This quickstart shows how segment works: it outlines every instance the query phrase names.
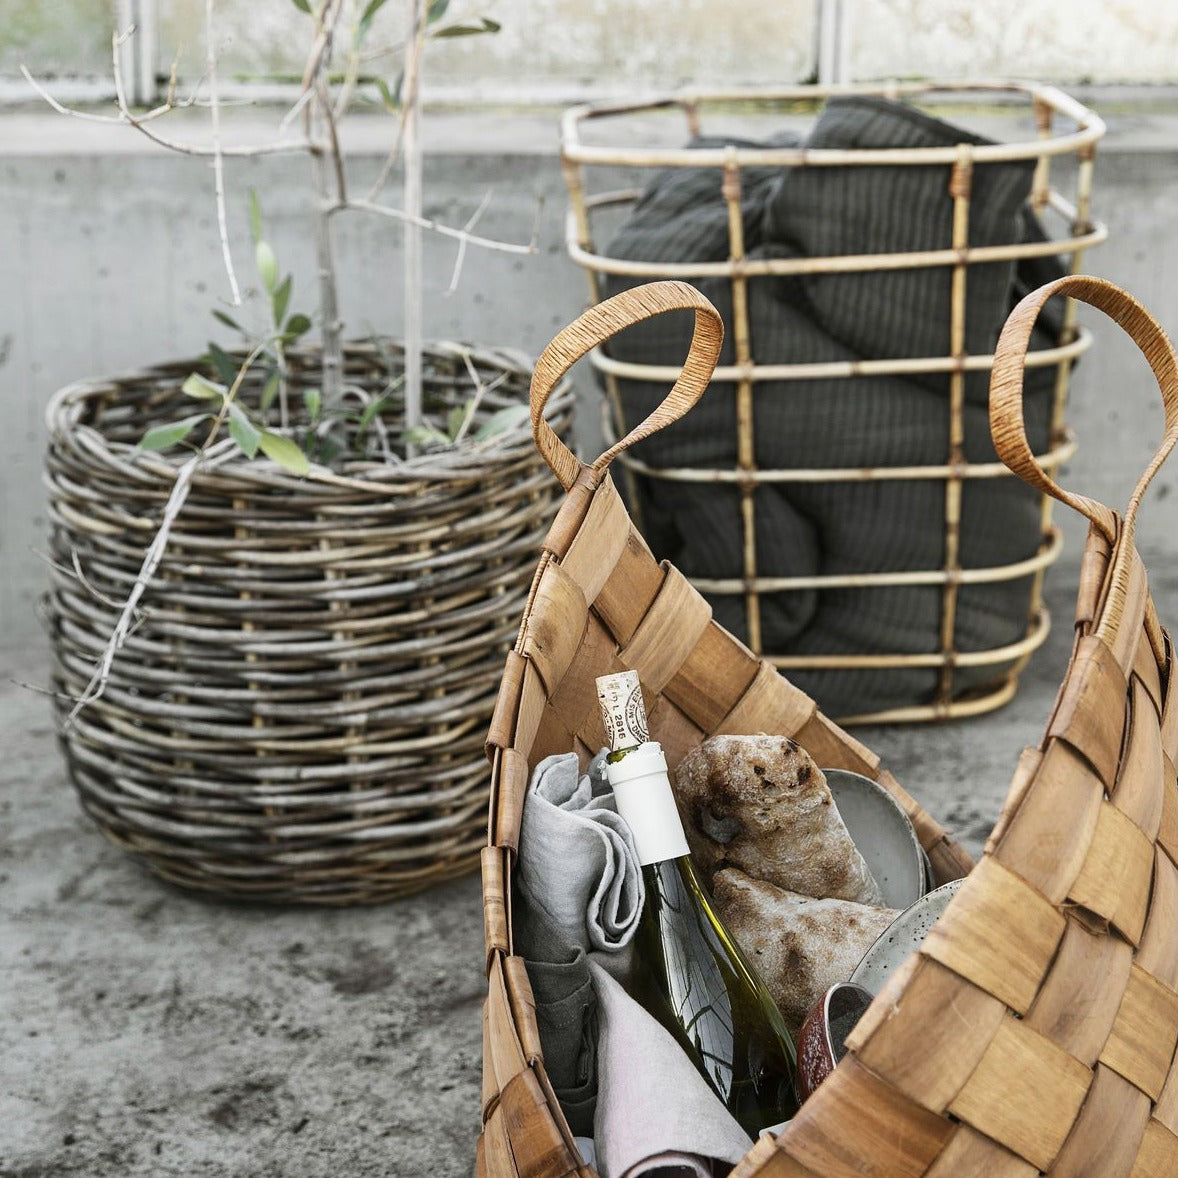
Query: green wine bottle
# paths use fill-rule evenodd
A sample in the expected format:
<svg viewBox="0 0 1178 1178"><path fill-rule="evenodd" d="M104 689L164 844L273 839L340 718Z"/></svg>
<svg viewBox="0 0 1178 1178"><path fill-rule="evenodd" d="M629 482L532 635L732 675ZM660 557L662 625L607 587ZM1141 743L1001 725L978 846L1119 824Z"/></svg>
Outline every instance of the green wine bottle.
<svg viewBox="0 0 1178 1178"><path fill-rule="evenodd" d="M755 1139L761 1130L789 1118L795 1111L796 1049L781 1015L765 987L721 921L695 871L675 803L661 746L648 740L645 710L636 672L598 677L597 689L611 749L605 767L618 810L632 830L647 894L633 945L633 961L628 986L629 993L670 1032L741 1126Z"/></svg>

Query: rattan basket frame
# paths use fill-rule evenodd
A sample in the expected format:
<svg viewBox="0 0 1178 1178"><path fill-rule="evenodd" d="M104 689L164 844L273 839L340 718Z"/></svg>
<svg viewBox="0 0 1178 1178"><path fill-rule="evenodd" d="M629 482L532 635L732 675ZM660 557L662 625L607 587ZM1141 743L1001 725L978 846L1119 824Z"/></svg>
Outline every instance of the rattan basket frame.
<svg viewBox="0 0 1178 1178"><path fill-rule="evenodd" d="M930 934L874 1001L849 1040L849 1053L779 1136L762 1138L733 1172L733 1178L1030 1178L1041 1173L1096 1178L1162 1178L1178 1169L1178 658L1156 615L1134 538L1137 510L1152 476L1178 441L1178 356L1149 311L1110 282L1073 275L1028 294L1011 316L998 344L990 416L997 451L1019 476L1088 517L1091 525L1082 567L1073 653L1040 747L1022 753L998 823L976 865L861 744L818 711L815 703L710 620L707 604L672 565L657 565L628 516L606 469L622 449L685 413L703 391L719 347L720 319L695 289L675 281L644 286L596 306L558 336L540 359L532 388L536 440L569 496L545 544L516 647L508 659L488 745L493 764L488 844L482 855L488 991L484 1012L483 1130L476 1171L487 1178L590 1178L547 1080L525 964L512 950L511 880L529 771L542 756L574 747L585 757L604 739L593 698L594 675L630 667L643 678L653 732L674 767L687 749L712 732L776 732L795 737L822 764L867 773L893 792L909 812L939 880L967 878ZM1115 319L1142 348L1159 380L1165 407L1165 437L1122 514L1059 487L1029 451L1022 419L1022 367L1034 320L1053 293L1089 302ZM548 386L580 356L628 324L674 307L696 310L696 335L681 377L659 410L590 466L581 464L547 431L540 415Z"/></svg>
<svg viewBox="0 0 1178 1178"><path fill-rule="evenodd" d="M49 440L44 462L50 524L50 588L46 599L59 741L80 805L110 839L167 881L200 891L249 900L339 905L390 900L474 869L481 847L487 799L483 735L493 709L503 655L511 646L543 536L557 511L559 495L523 421L497 436L395 461L355 455L297 477L262 457L235 456L196 475L103 693L73 716L138 575L188 451L142 452L135 445L147 428L192 412L179 387L200 362L193 359L68 386L55 394L46 411ZM484 412L524 400L532 362L517 353L437 342L425 348L426 405L460 408L475 394L471 371L485 384ZM345 347L345 383L375 397L396 385L388 365L401 363L398 344L360 340ZM293 405L301 404L300 388L319 384L321 353L306 346L287 353ZM574 394L567 384L552 404L552 425L563 434L571 428ZM263 378L250 374L239 396L256 399ZM381 417L400 429L395 391Z"/></svg>
<svg viewBox="0 0 1178 1178"><path fill-rule="evenodd" d="M966 373L990 370L994 357L964 352L968 268L981 263L1049 255L1065 256L1071 273L1080 272L1085 252L1107 239L1107 228L1090 217L1095 148L1106 127L1095 113L1054 87L1032 83L930 82L686 92L639 102L587 104L568 110L562 120L562 167L571 202L566 222L566 251L588 274L592 299L602 300L604 275L651 279L727 276L732 284L735 365L717 367L714 379L735 383L738 457L731 469L654 467L627 453L618 458L630 482L629 502L642 526L634 475L677 482L735 484L741 493L742 567L740 577L691 580L703 593L743 596L749 646L780 669L939 668L937 692L929 702L840 718L844 723L903 722L981 714L1010 700L1026 660L1046 639L1051 619L1042 601L1042 577L1062 549L1049 495L1042 499L1042 542L1036 554L1012 564L963 569L959 563L962 481L1009 476L1003 463L966 461L963 415ZM953 241L937 251L787 259L747 259L741 211L742 169L756 167L923 166L952 165ZM654 111L681 111L691 136L701 132L703 114L778 104L819 104L834 95L872 95L895 99L973 99L1007 108L1031 105L1039 138L1020 142L936 148L859 151L794 148L666 148L602 145L585 141L589 123L627 119ZM759 276L814 275L931 266L953 266L945 355L910 359L870 358L844 363L762 364L752 353L747 286ZM759 469L754 456L754 387L758 382L949 372L950 415L944 463L903 467ZM923 478L945 483L945 556L939 568L769 578L757 571L755 490L764 483L851 482ZM765 649L761 636L760 594L896 585L940 585L942 604L936 650L930 653L785 654ZM729 259L723 262L645 263L609 256L594 243L594 219L603 209L632 204L641 187L592 191L598 169L722 168L729 229ZM1030 204L1038 212L1049 210L1064 220L1067 240L982 247L969 245L971 182L975 163L1036 160ZM982 650L955 650L954 631L958 593L962 585L1014 580L1033 574L1025 635L1013 644ZM1057 368L1048 450L1038 458L1051 471L1075 453L1065 417L1071 363L1092 343L1068 306L1058 347L1032 352L1028 364ZM603 416L607 443L628 431L618 379L671 382L676 369L614 360L595 348L590 360L603 376L607 393ZM961 694L954 686L954 667L996 667L993 683ZM1052 186L1051 161L1066 155L1078 160L1071 198ZM1074 131L1057 133L1057 118L1075 123Z"/></svg>

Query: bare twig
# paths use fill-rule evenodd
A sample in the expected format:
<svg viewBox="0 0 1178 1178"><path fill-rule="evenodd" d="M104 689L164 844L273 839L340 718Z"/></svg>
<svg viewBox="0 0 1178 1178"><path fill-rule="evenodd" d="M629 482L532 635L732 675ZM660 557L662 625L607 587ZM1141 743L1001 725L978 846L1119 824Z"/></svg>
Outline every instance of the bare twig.
<svg viewBox="0 0 1178 1178"><path fill-rule="evenodd" d="M27 681L11 677L7 680L12 685L63 703L74 703L74 698L67 693L55 691Z"/></svg>
<svg viewBox="0 0 1178 1178"><path fill-rule="evenodd" d="M320 77L317 82L316 89L324 124L327 130L330 146L330 153L335 173L337 201L347 203L347 184L342 151L338 133L338 127L329 92L325 81Z"/></svg>
<svg viewBox="0 0 1178 1178"><path fill-rule="evenodd" d="M77 581L93 599L110 608L121 608L121 604L101 592L85 575L76 549L71 549L72 568L67 566L53 559L51 555L38 549L32 549L33 554L51 568L65 576Z"/></svg>
<svg viewBox="0 0 1178 1178"><path fill-rule="evenodd" d="M350 36L350 45L343 77L334 102L332 106L333 116L336 122L343 118L350 104L358 83L360 64L360 57L358 49L360 30L361 12L357 6L353 6Z"/></svg>
<svg viewBox="0 0 1178 1178"><path fill-rule="evenodd" d="M421 221L423 204L422 154L420 140L420 62L428 10L423 0L405 0L407 41L402 90L403 192L402 205L407 216L403 223L403 329L405 385L404 394L404 419L407 430L413 430L422 424L423 282Z"/></svg>
<svg viewBox="0 0 1178 1178"><path fill-rule="evenodd" d="M338 403L343 385L343 348L330 220L332 206L326 156L330 154L335 163L337 190L342 180L342 154L330 120L330 102L324 103L320 87L321 76L329 60L332 41L343 0L326 0L317 16L316 38L303 77L303 85L310 97L303 107L305 136L309 144L313 185L317 199L314 208L315 239L320 300L322 354L323 398L329 404ZM329 143L325 147L319 139L317 123L328 123Z"/></svg>
<svg viewBox="0 0 1178 1178"><path fill-rule="evenodd" d="M420 216L413 216L404 210L368 201L351 198L346 203L332 206L328 211L333 214L349 210L361 211L404 222L408 221L430 231L480 247L516 254L531 255L538 252L538 244L535 237L527 243L513 243L485 237Z"/></svg>
<svg viewBox="0 0 1178 1178"><path fill-rule="evenodd" d="M489 384L483 382L476 367L473 363L469 351L463 350L462 356L468 375L475 388L475 394L469 403L462 424L451 441L456 445L464 439L474 419L480 404L485 395L507 380L509 374L504 372Z"/></svg>
<svg viewBox="0 0 1178 1178"><path fill-rule="evenodd" d="M465 257L468 240L463 238L459 243L449 286L445 292L446 296L453 294L457 288ZM489 205L492 197L492 190L488 190L483 199L463 227L463 231L469 234Z"/></svg>
<svg viewBox="0 0 1178 1178"><path fill-rule="evenodd" d="M393 145L385 159L377 176L369 190L365 199L370 202L374 202L377 198L387 182L400 156L404 137L406 121L406 105L402 102L400 108L397 126L397 130ZM401 89L405 90L403 79Z"/></svg>
<svg viewBox="0 0 1178 1178"><path fill-rule="evenodd" d="M213 160L215 197L222 256L229 282L234 306L241 305L241 296L234 268L229 240L224 185L224 166L220 130L220 109L218 101L217 74L217 62L214 23L214 0L205 0L206 66L208 77L214 155Z"/></svg>
<svg viewBox="0 0 1178 1178"><path fill-rule="evenodd" d="M306 105L312 99L312 92L309 88L302 90L298 98L291 108L285 114L279 124L279 132L285 131L302 112Z"/></svg>
<svg viewBox="0 0 1178 1178"><path fill-rule="evenodd" d="M255 361L274 340L268 337L253 347L239 366L234 380L223 397L221 406L214 418L201 450L210 447L229 415L231 404L235 401L246 376ZM281 427L286 428L287 422L283 419Z"/></svg>
<svg viewBox="0 0 1178 1178"><path fill-rule="evenodd" d="M122 111L117 115L101 115L64 106L34 77L23 63L19 67L21 74L33 89L55 112L84 121L114 125L141 125L155 120L176 110L186 109L198 105L197 92L195 87L189 98L177 101L175 95L177 83L178 62L173 59L165 101L161 104L144 113L127 117ZM116 50L131 33L127 32L116 35Z"/></svg>
<svg viewBox="0 0 1178 1178"><path fill-rule="evenodd" d="M35 92L57 113L83 121L111 125L128 126L138 131L153 142L177 153L211 159L216 153L213 148L172 139L161 135L146 124L178 109L199 105L195 97L176 103L171 98L163 104L142 115L133 114L124 100L119 105L118 115L101 115L68 107L61 103L40 83L35 79L23 63L19 71ZM220 153L223 157L253 157L307 151L312 145L304 139L254 145L222 146Z"/></svg>
<svg viewBox="0 0 1178 1178"><path fill-rule="evenodd" d="M189 494L193 477L201 469L212 469L233 455L237 447L231 439L225 439L210 448L202 448L179 468L158 529L146 552L138 574L102 655L85 690L75 703L64 723L67 730L82 710L99 699L105 691L115 657L127 638L138 612L139 603L163 556L172 527Z"/></svg>

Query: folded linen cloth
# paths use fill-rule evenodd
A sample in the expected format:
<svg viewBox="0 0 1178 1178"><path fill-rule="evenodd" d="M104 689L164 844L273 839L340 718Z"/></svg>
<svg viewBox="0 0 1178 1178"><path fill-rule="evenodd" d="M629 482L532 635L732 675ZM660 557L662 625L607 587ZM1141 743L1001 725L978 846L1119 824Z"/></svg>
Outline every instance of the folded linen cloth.
<svg viewBox="0 0 1178 1178"><path fill-rule="evenodd" d="M597 1164L603 1178L704 1178L727 1173L750 1149L752 1142L708 1086L671 1035L624 991L621 985L602 967L599 954L592 954L589 967L598 1003L598 1099L593 1123Z"/></svg>
<svg viewBox="0 0 1178 1178"><path fill-rule="evenodd" d="M596 1097L597 1002L590 975L587 955L582 947L572 945L543 913L535 909L523 896L517 895L514 910L515 950L524 958L534 997L536 1019L547 1075L574 1135L591 1135Z"/></svg>
<svg viewBox="0 0 1178 1178"><path fill-rule="evenodd" d="M617 812L611 792L594 797L590 773L581 775L575 752L547 757L535 767L523 807L516 885L529 910L543 915L545 922L525 931L540 961L557 961L568 946L614 954L610 968L621 974L627 962L617 958L634 936L644 901L644 886L630 830ZM548 929L559 930L560 944L546 947L544 941Z"/></svg>

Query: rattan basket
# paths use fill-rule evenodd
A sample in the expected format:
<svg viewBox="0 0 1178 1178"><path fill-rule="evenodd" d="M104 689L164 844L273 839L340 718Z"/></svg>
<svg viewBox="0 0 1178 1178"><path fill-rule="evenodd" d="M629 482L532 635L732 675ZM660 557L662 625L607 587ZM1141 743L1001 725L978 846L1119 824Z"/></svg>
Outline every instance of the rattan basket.
<svg viewBox="0 0 1178 1178"><path fill-rule="evenodd" d="M487 801L483 738L539 550L560 499L523 421L484 441L472 441L478 425L497 409L525 404L530 361L504 352L435 344L426 351L424 400L439 416L470 403L473 370L486 391L466 443L399 461L373 454L296 478L269 461L238 456L196 474L125 647L115 656L103 695L69 718L92 678L157 529L187 451L153 454L135 449L146 428L193 412L179 388L197 360L63 388L47 408L49 443L45 461L51 531L52 586L47 600L61 747L83 808L112 840L171 883L248 899L336 904L389 900L477 865ZM346 349L346 384L390 399L370 428L399 428L399 347L358 343ZM320 354L309 348L289 354L293 405L321 373ZM551 405L552 425L563 434L571 425L572 392L565 387ZM261 376L243 385L242 400L258 398Z"/></svg>
<svg viewBox="0 0 1178 1178"><path fill-rule="evenodd" d="M1178 942L1178 671L1171 639L1158 623L1134 540L1134 519L1146 486L1178 438L1178 361L1166 336L1144 308L1111 283L1074 276L1039 289L1018 305L1000 341L993 379L992 418L997 452L1019 475L1092 521L1080 581L1075 648L1041 746L1020 758L1001 817L977 866L860 743L823 716L812 700L715 624L703 599L671 565L657 565L623 508L606 468L627 445L678 418L700 397L719 347L719 320L696 291L680 283L656 283L593 308L554 340L537 367L532 393L537 442L569 496L547 539L515 651L509 656L489 740L494 769L488 845L482 855L489 994L485 1006L483 1129L477 1152L478 1172L491 1178L592 1176L580 1157L547 1080L524 962L512 953L511 876L529 770L546 755L576 747L584 757L605 741L593 694L595 675L636 668L649 698L652 738L662 742L671 765L708 734L767 731L793 736L822 764L870 774L895 794L912 816L938 881L967 878L921 948L891 979L853 1033L848 1054L778 1138L763 1138L732 1173L740 1178L916 1178L1028 1178L1037 1174L1153 1178L1178 1174ZM1036 462L1024 438L1021 397L1025 350L1035 319L1051 294L1065 294L1100 307L1123 326L1149 358L1165 396L1165 439L1122 516L1058 487ZM627 324L671 308L694 308L697 334L682 376L657 413L590 466L583 466L553 437L540 416L550 386L576 358Z"/></svg>
<svg viewBox="0 0 1178 1178"><path fill-rule="evenodd" d="M753 651L787 672L844 722L907 721L982 713L1011 699L1027 657L1045 640L1050 621L1041 596L1042 576L1061 550L1049 502L1012 483L988 443L984 396L994 337L1018 294L991 319L993 335L977 330L974 299L1003 262L1016 267L1014 287L1035 288L1056 275L1042 266L1077 272L1084 252L1108 235L1089 213L1095 150L1105 126L1094 113L1054 88L1030 84L914 83L683 94L636 103L577 107L563 121L562 158L571 204L566 233L568 255L587 271L594 302L635 282L672 278L690 281L723 305L730 346L716 374L717 390L707 418L620 456L625 500L658 556L675 559L675 533L694 554L682 570ZM897 205L862 214L862 226L884 224L884 240L936 238L938 248L754 257L747 204L765 187L765 175L862 168ZM892 149L721 146L721 138L813 124L814 113L830 98L890 99L953 119L949 125L913 113L913 125L936 140L962 122L979 122L995 140ZM728 209L712 256L669 262L611 250L609 232L639 204L651 176L696 175L716 169L710 193ZM887 333L844 325L827 344L792 335L764 310L779 305L768 291L789 285L803 305L818 296L842 318L872 291L896 307L911 297L911 283L933 279L945 288L919 316L939 353L915 356L894 349ZM1031 431L1042 463L1052 471L1073 452L1064 419L1070 367L1090 343L1069 306L1060 321L1034 343L1028 362L1036 375ZM631 351L595 349L591 358L606 382L606 443L626 433L674 377L674 367L633 361ZM982 173L999 166L1031 169L1029 208L1043 217L1047 240L1018 237L1016 219L980 240L971 216L994 186ZM925 496L930 517L926 539L871 550L843 539L846 512L832 522L834 496L857 498L853 516L878 515L869 536L890 535L898 503ZM885 382L889 389L937 388L923 417L932 433L927 442L885 442L864 420L878 421ZM692 511L711 532L740 533L722 559L692 549ZM901 194L933 171L944 183L904 223ZM847 437L828 461L789 436L804 427L821 439ZM877 349L837 361L825 354L850 342L848 333ZM810 559L793 531L812 527L817 553ZM662 327L663 352L678 360L678 333ZM841 195L831 191L827 225L840 224ZM825 236L856 243L858 230L830 229ZM660 541L651 517L675 518ZM704 146L679 146L700 133L710 135ZM999 512L1008 524L987 536ZM676 459L702 448L693 464Z"/></svg>

